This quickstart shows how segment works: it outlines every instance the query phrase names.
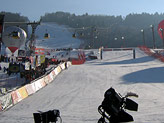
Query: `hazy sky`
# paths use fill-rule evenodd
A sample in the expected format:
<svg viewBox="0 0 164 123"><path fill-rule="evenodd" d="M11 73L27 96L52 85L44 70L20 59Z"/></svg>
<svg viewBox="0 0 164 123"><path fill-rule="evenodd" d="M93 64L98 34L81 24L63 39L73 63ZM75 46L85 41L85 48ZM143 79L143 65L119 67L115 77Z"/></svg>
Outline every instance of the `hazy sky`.
<svg viewBox="0 0 164 123"><path fill-rule="evenodd" d="M141 12L153 13L157 12L160 13L164 13L164 0L0 0L0 11L19 13L24 16L26 16L32 21L37 21L41 18L39 17L42 16L46 13L50 13L58 11L62 11L67 12L74 13L78 15L81 15L86 13L90 14L94 14L113 15L120 15L125 16L129 14L130 13L143 13Z"/></svg>

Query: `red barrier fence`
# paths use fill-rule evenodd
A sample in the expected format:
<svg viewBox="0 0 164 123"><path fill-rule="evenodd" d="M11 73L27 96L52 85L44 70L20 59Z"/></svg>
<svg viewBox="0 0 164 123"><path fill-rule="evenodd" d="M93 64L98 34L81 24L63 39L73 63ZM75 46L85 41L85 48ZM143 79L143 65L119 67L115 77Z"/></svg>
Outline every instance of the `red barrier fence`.
<svg viewBox="0 0 164 123"><path fill-rule="evenodd" d="M151 51L150 48L149 48L145 46L139 46L140 50L144 51L147 55L152 56L153 56L154 52Z"/></svg>
<svg viewBox="0 0 164 123"><path fill-rule="evenodd" d="M85 61L85 55L84 51L79 51L78 54L78 59L72 59L72 65L79 65L84 63Z"/></svg>
<svg viewBox="0 0 164 123"><path fill-rule="evenodd" d="M149 48L145 46L140 46L138 47L148 55L160 60L160 61L164 62L164 56L159 53L155 52Z"/></svg>

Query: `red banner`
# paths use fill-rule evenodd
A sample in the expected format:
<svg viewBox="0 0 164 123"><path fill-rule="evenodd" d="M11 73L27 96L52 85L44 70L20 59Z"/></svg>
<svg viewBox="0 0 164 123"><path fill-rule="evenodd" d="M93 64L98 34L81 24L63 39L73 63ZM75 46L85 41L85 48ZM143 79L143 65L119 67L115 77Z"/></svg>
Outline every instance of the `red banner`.
<svg viewBox="0 0 164 123"><path fill-rule="evenodd" d="M164 37L164 20L162 20L158 25L158 33L160 36L162 40Z"/></svg>

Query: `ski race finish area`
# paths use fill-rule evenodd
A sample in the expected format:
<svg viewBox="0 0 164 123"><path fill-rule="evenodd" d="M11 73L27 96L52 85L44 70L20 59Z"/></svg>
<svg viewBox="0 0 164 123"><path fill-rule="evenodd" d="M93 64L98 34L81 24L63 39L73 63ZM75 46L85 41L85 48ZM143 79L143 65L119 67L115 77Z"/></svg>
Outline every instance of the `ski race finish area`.
<svg viewBox="0 0 164 123"><path fill-rule="evenodd" d="M139 104L138 112L126 111L134 117L134 123L159 123L164 120L163 116L164 112L163 104L164 86L163 81L164 83L164 63L157 59L145 53L144 48L135 48L136 57L137 58L133 59L133 50L111 51L103 51L103 60L98 59L86 61L84 64L78 65L71 65L66 69L62 71L62 66L54 70L47 76L42 79L18 89L12 92L11 95L6 95L6 99L10 99L7 104L12 107L7 110L0 113L1 117L0 122L3 123L16 123L20 122L26 123L30 123L34 122L33 113L39 111L46 111L55 109L59 109L60 111L63 123L96 123L100 117L100 115L97 110L102 101L104 97L104 92L111 87L115 88L117 92L124 96L129 92L133 92L140 96L137 98L131 98ZM94 52L98 52L98 50L94 50ZM56 74L61 71L59 75Z"/></svg>

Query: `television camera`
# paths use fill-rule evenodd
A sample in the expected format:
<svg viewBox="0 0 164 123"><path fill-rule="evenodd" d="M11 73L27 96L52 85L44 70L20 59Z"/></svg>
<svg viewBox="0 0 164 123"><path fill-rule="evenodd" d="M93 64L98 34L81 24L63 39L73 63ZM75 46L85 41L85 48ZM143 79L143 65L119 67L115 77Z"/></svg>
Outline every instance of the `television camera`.
<svg viewBox="0 0 164 123"><path fill-rule="evenodd" d="M39 112L37 113L33 113L34 121L36 123L62 123L62 120L60 116L60 111L56 109L52 110L50 110L46 112L37 111Z"/></svg>
<svg viewBox="0 0 164 123"><path fill-rule="evenodd" d="M126 122L130 122L134 121L133 117L125 111L125 109L133 111L137 111L138 109L138 104L132 100L127 97L133 96L138 97L138 95L134 93L131 92L129 93L124 97L123 97L119 94L111 87L105 92L104 96L104 100L103 100L101 105L98 108L98 112L102 115L100 119L99 118L98 123L113 123Z"/></svg>

